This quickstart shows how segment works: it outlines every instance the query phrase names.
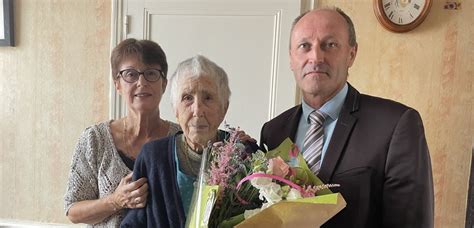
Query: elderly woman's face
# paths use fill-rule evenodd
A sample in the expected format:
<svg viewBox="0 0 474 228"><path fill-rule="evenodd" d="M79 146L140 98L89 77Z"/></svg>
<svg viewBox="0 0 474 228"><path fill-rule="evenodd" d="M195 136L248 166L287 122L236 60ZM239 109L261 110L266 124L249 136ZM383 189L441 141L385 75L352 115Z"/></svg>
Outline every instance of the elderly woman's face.
<svg viewBox="0 0 474 228"><path fill-rule="evenodd" d="M215 82L207 77L195 77L193 78L187 78L180 81L180 90L178 93L178 100L176 104L176 117L187 139L193 143L205 146L209 140L214 140L216 136L218 127L223 120L227 110L227 105L223 103L218 93L217 86Z"/></svg>
<svg viewBox="0 0 474 228"><path fill-rule="evenodd" d="M147 81L143 75L139 75L138 81L130 83L125 81L121 76L115 83L117 89L127 103L128 107L135 111L139 112L143 112L152 111L158 109L161 99L166 87L167 81L161 78L157 81L153 82ZM126 69L133 69L137 71L142 72L149 69L156 69L161 70L161 66L157 64L145 65L134 56L127 58L120 64L119 72Z"/></svg>

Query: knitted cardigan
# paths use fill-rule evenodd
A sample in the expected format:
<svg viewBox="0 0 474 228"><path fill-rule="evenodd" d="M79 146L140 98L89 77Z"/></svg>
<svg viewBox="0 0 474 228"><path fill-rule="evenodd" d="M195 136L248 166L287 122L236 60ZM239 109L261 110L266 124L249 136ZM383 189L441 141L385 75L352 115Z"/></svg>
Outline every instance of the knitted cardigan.
<svg viewBox="0 0 474 228"><path fill-rule="evenodd" d="M64 207L66 215L73 204L78 201L99 199L113 193L119 184L121 179L131 171L125 164L118 153L113 140L110 127L111 120L88 127L84 130L79 139L73 155L65 197L65 203ZM88 227L118 227L123 218L123 210L121 210L110 216L99 223L94 225L88 225ZM170 127L168 135L173 135L180 130L180 126L169 121Z"/></svg>

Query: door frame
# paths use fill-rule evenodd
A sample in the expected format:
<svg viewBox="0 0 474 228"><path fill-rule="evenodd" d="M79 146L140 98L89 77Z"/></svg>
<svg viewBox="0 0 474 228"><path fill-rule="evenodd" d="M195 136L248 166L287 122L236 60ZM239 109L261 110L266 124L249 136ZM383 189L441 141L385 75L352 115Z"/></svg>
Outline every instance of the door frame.
<svg viewBox="0 0 474 228"><path fill-rule="evenodd" d="M124 23L124 19L123 0L112 0L111 25L111 35L110 52L119 43L126 37L126 32L123 28L127 28L127 24ZM114 80L110 76L109 79L109 119L118 119L126 115L126 108L123 103L122 98L117 92L115 88ZM111 68L109 73L112 74Z"/></svg>

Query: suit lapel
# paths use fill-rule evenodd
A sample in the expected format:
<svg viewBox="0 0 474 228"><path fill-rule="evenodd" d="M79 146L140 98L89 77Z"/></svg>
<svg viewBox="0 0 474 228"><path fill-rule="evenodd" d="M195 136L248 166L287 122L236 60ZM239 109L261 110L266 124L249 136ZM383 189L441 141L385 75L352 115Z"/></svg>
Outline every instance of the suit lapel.
<svg viewBox="0 0 474 228"><path fill-rule="evenodd" d="M261 134L260 143L260 147L265 151L274 149L280 145L285 139L289 137L294 143L295 139L300 117L302 114L302 109L301 105L298 105L276 117L263 125Z"/></svg>
<svg viewBox="0 0 474 228"><path fill-rule="evenodd" d="M285 127L284 134L285 135L289 135L290 139L294 142L295 142L295 139L297 130L299 123L300 118L302 114L302 105L300 104L293 113L289 116L288 121Z"/></svg>
<svg viewBox="0 0 474 228"><path fill-rule="evenodd" d="M325 183L329 183L334 173L336 167L344 149L348 141L350 135L355 124L356 124L357 118L351 114L356 111L357 111L358 107L359 92L356 90L349 84L349 90L342 108L337 122L332 136L327 149L318 177Z"/></svg>

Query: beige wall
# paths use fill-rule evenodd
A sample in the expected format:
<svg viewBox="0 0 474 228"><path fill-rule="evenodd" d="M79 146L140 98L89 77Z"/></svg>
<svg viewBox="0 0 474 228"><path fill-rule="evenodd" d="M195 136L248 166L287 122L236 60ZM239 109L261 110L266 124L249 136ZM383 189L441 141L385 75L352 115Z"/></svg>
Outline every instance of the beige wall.
<svg viewBox="0 0 474 228"><path fill-rule="evenodd" d="M358 37L359 49L354 67L350 71L349 81L361 92L397 100L417 109L423 118L428 142L431 154L435 186L435 227L464 227L466 209L468 177L471 159L470 153L474 140L474 28L471 21L474 16L474 1L462 1L462 9L457 11L443 9L444 1L434 0L430 13L423 24L410 33L397 34L386 31L378 22L373 12L372 0L347 1L343 0L318 0L319 5L330 6L335 5L346 11L353 19Z"/></svg>
<svg viewBox="0 0 474 228"><path fill-rule="evenodd" d="M40 0L16 0L15 17L15 29L17 47L0 47L0 154L0 219L18 219L48 222L66 222L62 209L65 186L72 152L77 139L84 127L107 118L108 108L108 94L110 26L111 2L106 0ZM435 183L436 205L436 227L464 227L467 190L468 170L470 166L470 149L473 143L474 131L474 28L469 25L474 14L474 1L463 1L462 9L457 11L443 10L442 1L433 0L432 10L425 22L414 31L404 34L389 33L379 25L373 13L372 0L347 1L343 0L320 0L319 5L338 5L354 18L359 42L359 52L354 66L350 71L350 82L362 92L397 100L416 108L423 117L432 158Z"/></svg>
<svg viewBox="0 0 474 228"><path fill-rule="evenodd" d="M108 89L109 69L111 1L105 0L15 0L15 25L16 47L0 47L0 206L0 219L10 219L33 220L45 222L66 222L63 211L63 198L69 167L74 146L81 131L87 126L95 122L106 119L108 115Z"/></svg>

